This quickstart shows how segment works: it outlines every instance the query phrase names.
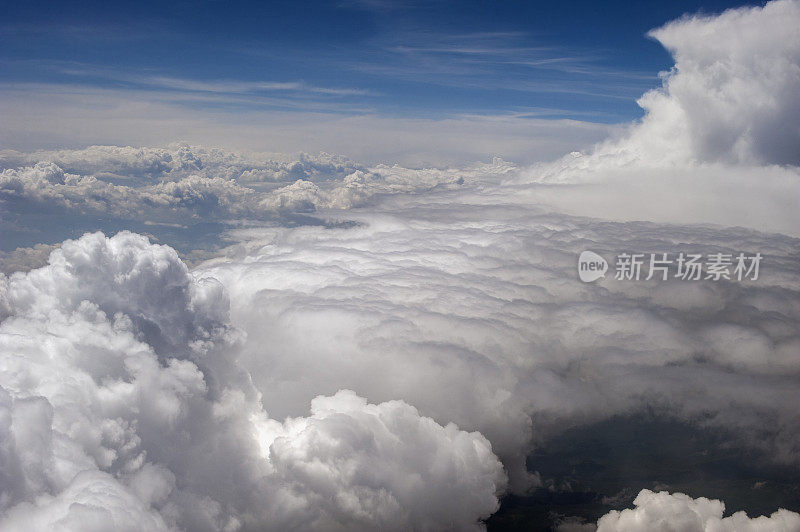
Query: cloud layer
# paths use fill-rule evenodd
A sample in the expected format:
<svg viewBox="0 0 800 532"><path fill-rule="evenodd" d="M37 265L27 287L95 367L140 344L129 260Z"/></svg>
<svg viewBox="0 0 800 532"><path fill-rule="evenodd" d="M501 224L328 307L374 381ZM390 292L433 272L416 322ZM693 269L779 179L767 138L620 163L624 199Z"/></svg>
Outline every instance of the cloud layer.
<svg viewBox="0 0 800 532"><path fill-rule="evenodd" d="M719 432L729 444L766 452L773 460L795 468L800 456L796 411L800 314L794 238L738 230L605 222L544 212L514 196L472 189L384 199L378 207L346 213L357 227L252 228L235 233L243 241L190 274L173 250L127 232L110 238L91 233L52 252L49 266L3 279L0 380L3 408L4 516L6 528L99 527L208 530L265 528L352 529L474 527L495 510L509 474L511 488L521 493L541 480L523 465L530 447L571 426L646 410ZM584 285L576 278L575 259L586 247L610 258L618 249L650 252L705 251L764 253L761 277L755 282L616 281L610 278Z"/></svg>
<svg viewBox="0 0 800 532"><path fill-rule="evenodd" d="M519 494L544 483L527 458L531 448L568 428L646 411L716 433L720 441L791 469L800 465L800 360L800 278L797 237L742 228L782 230L795 222L796 160L796 90L798 2L778 1L766 6L676 21L653 33L676 56L676 67L660 90L642 98L648 115L624 136L550 164L524 169L499 160L456 169L423 169L360 164L335 156L241 154L183 145L146 149L104 146L37 153L3 152L0 190L5 215L98 215L169 224L236 218L246 221L225 235L233 244L191 272L173 249L126 231L112 237L92 232L55 248L15 252L20 262L50 252L47 266L0 277L0 528L12 530L223 530L480 529L507 489ZM619 281L610 276L589 285L577 280L576 259L586 249L610 259L620 253L762 253L761 275L755 281ZM631 509L609 514L598 522L601 530L796 528L797 514L783 510L769 517L723 516L722 502L642 491ZM613 202L594 213L581 190L595 184L645 211L650 222L632 221ZM686 194L729 202L687 220L680 211ZM746 224L736 224L721 215L747 195L761 202ZM314 213L327 224L289 224L286 219ZM763 128L781 131L779 143L761 143ZM684 186L665 201L659 181ZM722 222L729 227L688 224L700 221ZM733 188L718 186L729 175Z"/></svg>
<svg viewBox="0 0 800 532"><path fill-rule="evenodd" d="M237 217L263 219L283 214L310 213L326 208L347 209L364 204L377 194L414 193L461 184L467 179L511 170L511 166L498 160L491 165L477 164L469 168L416 170L397 166L378 165L367 167L344 158L323 153L318 155L299 154L295 157L273 154L242 154L207 148L175 145L167 149L105 146L94 146L81 150L44 151L24 153L7 150L0 154L0 197L11 214L33 208L51 213L83 214L94 213L154 221L211 220Z"/></svg>
<svg viewBox="0 0 800 532"><path fill-rule="evenodd" d="M369 169L343 158L322 154L318 156L300 155L297 159L277 158L255 154L249 156L195 147L177 146L171 149L147 149L124 147L94 146L84 150L28 153L4 152L3 165L9 167L0 174L0 196L15 209L23 209L26 204L52 211L111 214L139 219L148 218L171 220L202 217L204 221L228 217L263 217L285 212L311 212L322 207L349 208L363 203L376 194L420 191L456 181L458 176L444 172L393 171L392 167L380 166Z"/></svg>
<svg viewBox="0 0 800 532"><path fill-rule="evenodd" d="M229 255L196 270L196 275L220 280L231 293L233 322L249 334L241 354L268 407L292 415L315 394L342 384L382 400L400 397L432 416L487 435L520 490L534 480L525 476L522 463L532 438L543 438L562 427L650 407L692 423L728 430L740 443L761 448L780 460L796 464L798 428L795 421L797 363L794 356L800 337L797 306L790 302L800 283L792 260L797 240L745 231L595 221L541 212L517 197L493 194L470 196L458 191L382 202L380 212L349 212L362 225L346 229L248 230L239 234L247 243L229 249ZM585 248L610 258L623 249L676 254L681 250L762 251L771 264L757 283L620 282L610 278L588 286L578 282L574 263Z"/></svg>

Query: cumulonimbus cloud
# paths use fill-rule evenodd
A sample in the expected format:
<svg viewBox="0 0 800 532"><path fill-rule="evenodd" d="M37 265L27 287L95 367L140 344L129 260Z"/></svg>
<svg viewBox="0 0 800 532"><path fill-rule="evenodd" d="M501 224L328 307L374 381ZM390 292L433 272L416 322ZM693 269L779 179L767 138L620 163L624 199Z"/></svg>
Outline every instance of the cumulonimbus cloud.
<svg viewBox="0 0 800 532"><path fill-rule="evenodd" d="M567 155L552 163L538 164L522 170L510 181L539 187L530 195L562 212L618 220L648 220L660 223L712 223L799 235L800 220L794 199L800 195L800 104L796 94L800 92L800 38L795 28L800 24L800 4L795 0L777 0L760 7L744 7L713 16L685 16L649 33L669 50L675 61L673 69L663 74L662 87L649 91L638 101L646 115L623 134L600 143L592 149ZM562 193L548 185L563 184L572 187L572 193Z"/></svg>
<svg viewBox="0 0 800 532"><path fill-rule="evenodd" d="M795 0L775 0L761 7L745 7L728 10L718 16L686 16L648 33L671 53L676 63L670 71L663 73L661 88L648 91L638 102L645 112L644 118L620 138L599 144L590 157L579 161L577 166L590 169L603 163L623 166L635 163L646 166L680 165L687 163L729 163L741 165L799 165L800 158L800 104L795 96L800 90L800 39L796 30L800 14L800 4Z"/></svg>

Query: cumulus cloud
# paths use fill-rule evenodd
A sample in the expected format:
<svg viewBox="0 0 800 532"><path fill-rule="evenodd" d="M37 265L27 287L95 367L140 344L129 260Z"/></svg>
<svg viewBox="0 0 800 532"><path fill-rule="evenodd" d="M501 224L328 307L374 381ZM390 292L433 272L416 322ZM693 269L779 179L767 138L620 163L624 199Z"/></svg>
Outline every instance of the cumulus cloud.
<svg viewBox="0 0 800 532"><path fill-rule="evenodd" d="M776 0L759 7L746 7L728 10L718 16L688 16L671 22L649 34L671 53L676 63L672 70L663 74L662 87L648 92L637 102L645 111L645 116L623 139L606 142L596 149L592 159L580 162L582 167L608 159L622 165L637 162L654 166L668 164L724 162L747 165L796 165L800 163L800 104L795 96L800 90L800 38L795 31L800 18L800 4L795 0Z"/></svg>
<svg viewBox="0 0 800 532"><path fill-rule="evenodd" d="M702 497L694 499L682 493L654 492L644 489L638 495L634 501L635 508L609 512L597 522L597 532L655 532L664 531L699 532L755 532L760 531L787 532L800 530L800 514L783 509L778 510L768 517L764 516L749 518L745 512L738 512L723 518L725 504L721 501Z"/></svg>
<svg viewBox="0 0 800 532"><path fill-rule="evenodd" d="M800 103L795 95L800 91L800 37L796 30L800 17L800 4L795 0L776 0L763 6L730 10L715 17L699 16L683 18L653 31L649 34L667 48L675 58L675 67L665 78L663 91L648 92L640 102L649 115L643 126L673 123L675 128L661 129L662 139L685 143L689 155L701 161L767 164L800 164Z"/></svg>
<svg viewBox="0 0 800 532"><path fill-rule="evenodd" d="M392 401L371 405L351 391L341 391L331 397L320 396L311 401L311 417L289 418L270 446L269 456L277 477L294 496L305 501L303 529L315 528L315 523L329 529L334 522L342 531L377 527L381 530L460 530L481 529L475 516L486 518L498 508L497 492L505 486L505 471L492 452L491 444L480 434L463 432L452 424L442 427L430 418L420 416L415 408L402 401Z"/></svg>
<svg viewBox="0 0 800 532"><path fill-rule="evenodd" d="M535 165L523 170L510 182L547 185L528 192L562 212L620 220L649 220L661 223L712 223L799 235L800 217L791 199L800 196L800 103L795 95L800 92L800 41L796 29L800 21L800 4L795 0L777 0L760 7L744 7L713 16L685 16L649 33L674 56L675 66L662 76L662 87L647 92L638 102L646 113L641 121L630 126L627 132L607 140L586 151L569 154L552 163ZM574 193L562 193L548 185L561 184L574 188Z"/></svg>
<svg viewBox="0 0 800 532"><path fill-rule="evenodd" d="M170 247L150 244L144 237L125 232L109 239L98 233L63 243L43 268L2 278L0 290L4 318L0 328L0 461L3 465L0 501L0 526L5 530L135 530L342 529L479 529L479 520L493 513L505 484L505 473L488 440L476 432L466 433L451 423L442 426L402 401L372 404L348 390L312 400L312 415L279 422L268 417L247 372L237 362L238 333L228 325L228 297L218 281L194 278Z"/></svg>
<svg viewBox="0 0 800 532"><path fill-rule="evenodd" d="M340 157L324 154L317 156L301 154L294 158L261 154L241 154L200 147L176 146L169 149L93 146L83 150L24 153L5 151L0 158L5 169L0 174L0 199L6 212L12 216L34 210L48 214L101 214L131 219L172 223L179 221L206 222L230 218L248 218L263 219L292 213L311 213L324 208L350 208L364 204L378 194L419 192L463 183L465 174L477 175L495 173L497 165L475 165L467 169L434 170L412 170L396 166L379 165L367 168Z"/></svg>

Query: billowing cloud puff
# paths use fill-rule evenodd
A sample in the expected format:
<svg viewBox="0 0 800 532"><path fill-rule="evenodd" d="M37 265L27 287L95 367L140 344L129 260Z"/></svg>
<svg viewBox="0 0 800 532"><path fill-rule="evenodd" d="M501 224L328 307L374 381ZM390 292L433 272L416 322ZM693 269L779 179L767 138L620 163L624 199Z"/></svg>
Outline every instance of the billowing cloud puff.
<svg viewBox="0 0 800 532"><path fill-rule="evenodd" d="M495 511L506 476L488 441L477 432L465 433L452 424L441 426L401 400L372 405L351 391L313 399L311 417L297 417L281 422L268 418L247 370L237 362L239 334L228 325L228 297L218 281L193 277L171 248L150 244L144 237L124 232L110 239L97 232L62 244L44 268L0 278L0 305L4 317L0 326L0 520L3 530L285 530L292 527L306 530L387 529L480 528L479 521Z"/></svg>
<svg viewBox="0 0 800 532"><path fill-rule="evenodd" d="M642 126L675 124L660 131L663 141L686 142L689 156L704 162L720 161L763 164L800 164L800 101L796 96L800 91L800 36L796 30L800 20L800 3L795 0L776 0L763 6L731 10L714 17L702 16L686 17L649 33L671 52L675 60L673 71L664 79L664 90L647 93L640 102L649 114ZM667 151L661 146L653 150L662 153Z"/></svg>
<svg viewBox="0 0 800 532"><path fill-rule="evenodd" d="M564 213L624 221L645 220L661 223L711 223L729 226L741 226L796 235L800 234L800 215L792 199L800 196L800 99L800 38L796 29L800 23L800 3L796 0L777 0L760 7L744 7L713 16L686 16L649 33L666 47L675 58L675 67L663 75L663 87L648 92L638 101L646 113L641 121L631 126L625 134L604 141L586 153L574 152L552 163L535 165L509 177L509 181L538 188L529 192L536 200ZM537 184L562 184L572 187L571 192Z"/></svg>
<svg viewBox="0 0 800 532"><path fill-rule="evenodd" d="M497 491L505 486L505 474L488 441L478 433L465 433L452 424L442 427L430 418L420 416L416 409L400 400L371 405L351 391L341 391L331 397L316 397L311 404L311 416L288 419L269 447L269 455L277 478L296 499L304 501L304 522L295 526L301 529L323 528L347 530L377 528L381 530L460 530L481 529L476 517L486 518L498 508Z"/></svg>
<svg viewBox="0 0 800 532"><path fill-rule="evenodd" d="M123 209L129 208L126 204L131 192L127 187L117 187L98 180L91 176L82 176L68 173L54 163L40 162L32 166L27 166L14 169L7 169L0 173L0 196L7 202L14 201L36 205L50 205L50 209L59 209L68 210L77 208L86 211L98 210L103 212L111 202Z"/></svg>
<svg viewBox="0 0 800 532"><path fill-rule="evenodd" d="M195 284L173 249L166 246L152 245L143 237L125 232L110 240L100 233L87 235L76 241L68 241L51 253L48 266L23 275L12 275L3 285L10 311L16 316L43 317L54 311L67 314L89 304L110 318L121 312L131 321L139 338L151 345L171 350L186 347L211 338L224 328L228 310L227 298L218 283Z"/></svg>
<svg viewBox="0 0 800 532"><path fill-rule="evenodd" d="M130 532L148 531L163 532L170 530L160 515L149 511L148 504L107 473L89 470L78 473L66 489L55 496L44 494L40 495L35 504L21 503L11 509L0 521L4 530L11 532L81 531L101 532L111 530Z"/></svg>
<svg viewBox="0 0 800 532"><path fill-rule="evenodd" d="M723 518L725 504L721 501L702 497L695 499L681 493L671 494L665 491L657 493L644 489L638 495L634 501L635 508L611 512L600 518L597 524L597 532L670 532L674 531L687 532L791 532L800 530L800 514L783 509L778 510L768 517L764 516L749 518L745 512L738 512Z"/></svg>
<svg viewBox="0 0 800 532"><path fill-rule="evenodd" d="M623 140L606 142L597 149L591 163L597 163L612 157L618 159L617 164L636 162L648 165L678 164L690 161L701 163L725 162L751 165L774 164L800 164L800 104L795 95L800 92L800 38L796 30L800 20L800 3L795 0L775 0L762 7L744 7L727 11L717 16L687 16L650 32L650 36L665 46L674 57L675 65L663 78L663 87L646 93L639 101L647 114Z"/></svg>

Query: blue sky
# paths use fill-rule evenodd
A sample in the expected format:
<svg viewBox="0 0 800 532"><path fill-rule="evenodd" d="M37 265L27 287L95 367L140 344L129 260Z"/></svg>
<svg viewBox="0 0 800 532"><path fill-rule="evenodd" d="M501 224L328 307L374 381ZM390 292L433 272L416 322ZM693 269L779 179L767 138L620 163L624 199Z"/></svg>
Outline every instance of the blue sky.
<svg viewBox="0 0 800 532"><path fill-rule="evenodd" d="M657 73L672 66L668 53L645 35L648 30L687 13L715 13L740 3L679 1L675 2L414 2L367 0L324 2L71 2L17 2L5 4L0 36L0 73L4 91L81 90L91 89L158 96L188 109L219 109L227 112L294 111L432 119L468 114L558 118L604 123L621 123L641 116L635 98L658 84Z"/></svg>

